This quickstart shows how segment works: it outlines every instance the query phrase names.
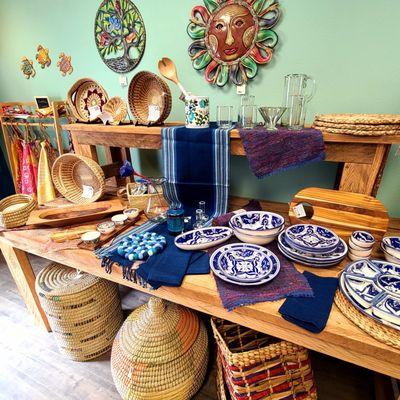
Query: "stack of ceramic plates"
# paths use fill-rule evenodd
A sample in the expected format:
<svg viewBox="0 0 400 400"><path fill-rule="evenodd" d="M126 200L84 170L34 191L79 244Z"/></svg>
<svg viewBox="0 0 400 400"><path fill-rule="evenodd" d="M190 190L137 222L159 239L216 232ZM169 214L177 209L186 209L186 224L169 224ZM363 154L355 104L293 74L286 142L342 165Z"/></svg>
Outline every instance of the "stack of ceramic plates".
<svg viewBox="0 0 400 400"><path fill-rule="evenodd" d="M333 266L341 262L347 254L347 246L345 242L329 229L317 225L305 224L300 224L289 227L278 235L278 246L281 252L288 258L296 262L307 265L321 268Z"/></svg>
<svg viewBox="0 0 400 400"><path fill-rule="evenodd" d="M284 217L275 213L263 211L250 211L237 214L232 217L229 223L230 226L233 230L236 237L243 242L260 245L264 245L269 243L276 239L278 235L284 228Z"/></svg>
<svg viewBox="0 0 400 400"><path fill-rule="evenodd" d="M348 254L349 258L353 261L357 261L363 259L369 259L371 255L373 246L374 246L375 240L374 236L368 232L362 231L354 231L349 239L349 249Z"/></svg>
<svg viewBox="0 0 400 400"><path fill-rule="evenodd" d="M381 248L384 253L386 260L393 263L398 264L400 265L400 237L393 236L391 237L387 237L383 238L381 245Z"/></svg>
<svg viewBox="0 0 400 400"><path fill-rule="evenodd" d="M341 274L339 281L340 290L349 301L360 311L364 314L372 318L376 321L400 330L400 265L398 265L379 260L359 260L348 265Z"/></svg>
<svg viewBox="0 0 400 400"><path fill-rule="evenodd" d="M269 282L277 276L280 270L280 263L278 258L274 253L267 249L257 245L239 243L223 246L213 253L210 259L210 266L216 276L225 281L234 284L244 286L249 286L260 285Z"/></svg>

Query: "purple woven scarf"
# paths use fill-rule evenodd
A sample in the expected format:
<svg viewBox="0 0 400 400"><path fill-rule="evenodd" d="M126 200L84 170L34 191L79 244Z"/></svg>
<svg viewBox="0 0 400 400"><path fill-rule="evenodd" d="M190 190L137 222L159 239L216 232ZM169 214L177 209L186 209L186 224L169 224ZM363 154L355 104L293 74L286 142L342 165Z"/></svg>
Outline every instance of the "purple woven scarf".
<svg viewBox="0 0 400 400"><path fill-rule="evenodd" d="M231 284L220 279L214 275L220 297L224 307L230 311L238 307L248 305L269 301L275 301L287 297L313 297L313 292L307 280L294 266L295 265L283 256L275 243L264 246L276 254L281 264L281 269L277 277L270 282L263 285L255 286L242 286ZM222 246L217 246L208 250L210 256L216 250ZM223 244L223 246L229 243L233 243L240 242L236 239L231 239L230 241Z"/></svg>
<svg viewBox="0 0 400 400"><path fill-rule="evenodd" d="M252 171L256 177L261 178L289 169L298 167L311 162L325 160L325 147L322 134L319 130L308 128L298 131L292 131L281 127L275 132L267 132L264 127L256 127L258 128L247 130L240 129L240 134L249 164Z"/></svg>

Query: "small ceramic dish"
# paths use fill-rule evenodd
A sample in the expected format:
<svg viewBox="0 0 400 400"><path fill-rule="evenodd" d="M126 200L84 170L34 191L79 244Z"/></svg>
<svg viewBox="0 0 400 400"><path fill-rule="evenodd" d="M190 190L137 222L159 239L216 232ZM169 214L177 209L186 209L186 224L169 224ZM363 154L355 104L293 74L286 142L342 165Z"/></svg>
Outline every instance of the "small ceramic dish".
<svg viewBox="0 0 400 400"><path fill-rule="evenodd" d="M364 250L368 250L368 248L364 248L360 246L357 246L352 240L350 236L348 242L349 248L356 250L362 251Z"/></svg>
<svg viewBox="0 0 400 400"><path fill-rule="evenodd" d="M354 255L349 251L348 254L348 258L349 256L350 260L354 261L365 260L369 258L369 257L358 256Z"/></svg>
<svg viewBox="0 0 400 400"><path fill-rule="evenodd" d="M129 220L132 220L136 218L139 214L139 209L137 208L128 208L123 211L123 214L127 216Z"/></svg>
<svg viewBox="0 0 400 400"><path fill-rule="evenodd" d="M364 231L354 231L351 236L350 240L357 246L364 248L370 248L374 245L375 239L373 235L368 232Z"/></svg>
<svg viewBox="0 0 400 400"><path fill-rule="evenodd" d="M115 214L111 219L115 224L116 225L124 225L126 222L128 218L128 216L124 214Z"/></svg>
<svg viewBox="0 0 400 400"><path fill-rule="evenodd" d="M177 247L183 250L203 250L223 243L229 239L233 234L232 228L224 227L206 227L185 232L181 234L176 237L174 242Z"/></svg>
<svg viewBox="0 0 400 400"><path fill-rule="evenodd" d="M355 256L369 258L372 252L372 249L357 250L350 247L348 252Z"/></svg>
<svg viewBox="0 0 400 400"><path fill-rule="evenodd" d="M97 231L98 231L102 234L107 234L112 233L115 229L115 223L112 221L104 221L106 222L99 223L97 226Z"/></svg>
<svg viewBox="0 0 400 400"><path fill-rule="evenodd" d="M382 250L384 254L386 261L399 265L400 265L400 259L399 259L395 257L389 253L382 247Z"/></svg>
<svg viewBox="0 0 400 400"><path fill-rule="evenodd" d="M230 227L235 230L243 234L248 234L257 236L261 236L277 234L279 233L285 221L283 216L275 213L264 211L251 211L247 212L243 212L235 215L230 219Z"/></svg>
<svg viewBox="0 0 400 400"><path fill-rule="evenodd" d="M385 247L385 251L392 255L393 256L400 259L400 237L394 236L387 236L382 239L382 243Z"/></svg>
<svg viewBox="0 0 400 400"><path fill-rule="evenodd" d="M92 230L94 231L89 231L81 235L81 240L85 243L94 244L98 243L101 235L99 231L96 231Z"/></svg>
<svg viewBox="0 0 400 400"><path fill-rule="evenodd" d="M282 226L280 230L280 231L271 235L265 235L261 236L259 235L255 235L245 234L240 231L236 229L233 230L234 234L237 238L243 242L252 244L261 245L269 244L277 238L280 232L282 232L284 228L284 226Z"/></svg>

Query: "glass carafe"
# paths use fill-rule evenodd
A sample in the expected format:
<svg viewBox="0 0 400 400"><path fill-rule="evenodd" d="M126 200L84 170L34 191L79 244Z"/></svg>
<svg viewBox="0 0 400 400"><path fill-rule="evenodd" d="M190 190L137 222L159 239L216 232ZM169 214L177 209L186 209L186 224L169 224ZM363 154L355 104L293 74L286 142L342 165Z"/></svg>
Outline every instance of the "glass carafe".
<svg viewBox="0 0 400 400"><path fill-rule="evenodd" d="M301 118L304 122L306 104L311 100L315 93L316 87L316 81L311 77L304 74L289 74L285 76L285 82L283 98L283 106L287 108L287 110L282 118L282 125L287 126L293 129L299 129L303 128L298 123L291 125L291 121L296 120L299 113L303 117ZM293 109L293 104L298 105ZM295 112L296 116L292 115ZM301 109L298 108L299 104Z"/></svg>

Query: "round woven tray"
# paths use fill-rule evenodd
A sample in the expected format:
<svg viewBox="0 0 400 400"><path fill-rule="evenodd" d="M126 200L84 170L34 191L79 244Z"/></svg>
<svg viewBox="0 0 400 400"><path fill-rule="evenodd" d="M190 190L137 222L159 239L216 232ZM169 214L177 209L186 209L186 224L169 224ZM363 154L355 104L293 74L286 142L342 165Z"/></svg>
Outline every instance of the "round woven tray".
<svg viewBox="0 0 400 400"><path fill-rule="evenodd" d="M123 317L117 284L105 280L85 273L80 273L74 269L58 264L50 264L37 275L35 286L42 306L47 316L58 346L61 353L72 360L79 361L86 361L97 357L110 349L114 338L123 321Z"/></svg>
<svg viewBox="0 0 400 400"><path fill-rule="evenodd" d="M0 226L7 229L13 228L25 225L28 219L30 214L36 207L36 202L33 197L28 195L22 194L15 194L7 197L0 201Z"/></svg>
<svg viewBox="0 0 400 400"><path fill-rule="evenodd" d="M75 102L75 106L77 111L80 116L82 121L89 122L90 120L89 107L99 106L101 112L108 99L108 95L104 88L94 80L90 80L81 84L78 89L76 93Z"/></svg>
<svg viewBox="0 0 400 400"><path fill-rule="evenodd" d="M164 122L170 114L172 105L172 98L170 90L165 81L153 73L146 71L142 71L135 75L130 82L128 93L128 101L130 110L139 123L145 125L160 124ZM160 107L160 113L159 118L153 121L149 121L149 105L156 105Z"/></svg>
<svg viewBox="0 0 400 400"><path fill-rule="evenodd" d="M379 341L396 348L400 349L400 332L397 330L379 323L360 312L343 294L340 290L337 290L334 300L336 305L345 316L360 328Z"/></svg>
<svg viewBox="0 0 400 400"><path fill-rule="evenodd" d="M81 85L87 82L91 81L91 79L89 78L81 78L74 83L67 93L66 103L67 105L69 110L72 114L78 121L82 121L82 117L81 116L78 112L75 103L76 95L77 91Z"/></svg>
<svg viewBox="0 0 400 400"><path fill-rule="evenodd" d="M339 129L355 130L374 131L400 130L400 124L380 124L382 125L374 124L375 125L367 124L354 124L338 123L326 122L315 119L314 125L323 129L326 127L328 128Z"/></svg>
<svg viewBox="0 0 400 400"><path fill-rule="evenodd" d="M315 118L320 121L336 123L357 124L379 124L400 124L400 114L323 114L315 116Z"/></svg>
<svg viewBox="0 0 400 400"><path fill-rule="evenodd" d="M103 195L105 187L105 177L101 166L91 159L86 157L73 154L64 154L56 159L52 168L52 176L53 182L56 188L65 198L74 203L79 204L84 204L94 202Z"/></svg>
<svg viewBox="0 0 400 400"><path fill-rule="evenodd" d="M113 118L113 122L110 122L111 125L117 125L125 119L128 113L127 106L123 99L119 97L113 97L108 100L108 102L104 105L103 110L104 112L108 112Z"/></svg>
<svg viewBox="0 0 400 400"><path fill-rule="evenodd" d="M207 333L204 325L193 312L181 306L152 297L149 302L131 313L122 326L114 342L111 357L111 370L115 385L122 398L126 400L162 400L177 399L184 400L189 399L198 391L204 379L208 361Z"/></svg>
<svg viewBox="0 0 400 400"><path fill-rule="evenodd" d="M400 135L400 131L399 129L391 130L373 130L353 129L349 129L333 128L325 126L318 126L318 124L314 123L313 127L330 133L343 134L363 136L371 136L394 135Z"/></svg>

